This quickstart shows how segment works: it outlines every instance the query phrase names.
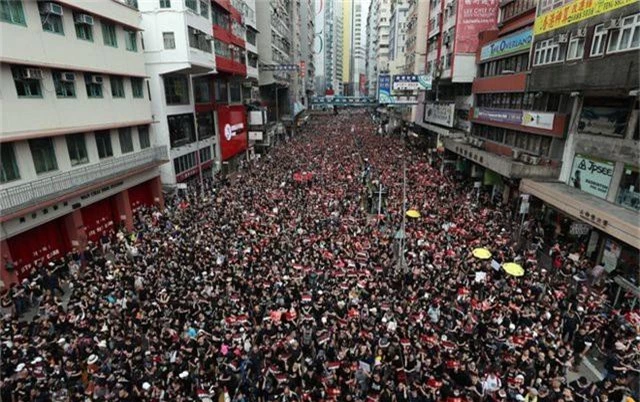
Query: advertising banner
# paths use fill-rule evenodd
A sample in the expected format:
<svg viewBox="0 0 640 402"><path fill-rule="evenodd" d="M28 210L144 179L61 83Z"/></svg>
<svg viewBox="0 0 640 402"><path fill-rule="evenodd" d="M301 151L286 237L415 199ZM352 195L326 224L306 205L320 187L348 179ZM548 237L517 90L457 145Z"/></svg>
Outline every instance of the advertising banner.
<svg viewBox="0 0 640 402"><path fill-rule="evenodd" d="M614 163L610 161L593 159L581 154L576 154L574 158L570 179L568 184L585 192L601 198L605 199L608 193L609 187L614 171Z"/></svg>
<svg viewBox="0 0 640 402"><path fill-rule="evenodd" d="M263 64L258 68L262 71L294 71L299 70L300 65L294 64Z"/></svg>
<svg viewBox="0 0 640 402"><path fill-rule="evenodd" d="M552 113L544 113L527 111L523 111L522 120L522 125L524 126L544 129L549 130L553 130L554 116L556 116Z"/></svg>
<svg viewBox="0 0 640 402"><path fill-rule="evenodd" d="M492 108L474 108L474 118L480 120L502 123L518 125L522 124L522 118L523 114L521 110L494 109Z"/></svg>
<svg viewBox="0 0 640 402"><path fill-rule="evenodd" d="M454 49L456 54L461 53L475 53L477 49L479 40L478 36L480 32L488 30L497 29L497 19L500 0L460 0L458 3L458 9L456 25L457 29Z"/></svg>
<svg viewBox="0 0 640 402"><path fill-rule="evenodd" d="M218 106L217 110L218 118L218 124L220 140L220 145L222 160L225 161L246 150L248 143L247 132L246 115L244 106Z"/></svg>
<svg viewBox="0 0 640 402"><path fill-rule="evenodd" d="M248 134L248 139L251 141L262 141L263 139L263 132L261 131L249 131Z"/></svg>
<svg viewBox="0 0 640 402"><path fill-rule="evenodd" d="M379 103L391 103L391 76L387 74L381 74L378 78L378 99Z"/></svg>
<svg viewBox="0 0 640 402"><path fill-rule="evenodd" d="M526 29L507 36L483 46L481 50L480 61L484 61L495 57L508 55L514 53L530 49L533 37L533 31L530 27Z"/></svg>
<svg viewBox="0 0 640 402"><path fill-rule="evenodd" d="M427 122L442 125L448 127L453 127L454 123L455 113L455 104L453 103L441 104L443 103L427 103L425 106L424 117L424 121Z"/></svg>
<svg viewBox="0 0 640 402"><path fill-rule="evenodd" d="M539 16L535 19L534 28L534 34L538 35L588 19L637 2L637 0L574 0L574 1Z"/></svg>
<svg viewBox="0 0 640 402"><path fill-rule="evenodd" d="M629 111L625 109L606 107L595 107L583 106L578 126L578 130L582 133L596 134L613 135L624 135L626 128Z"/></svg>
<svg viewBox="0 0 640 402"><path fill-rule="evenodd" d="M365 94L366 90L366 75L364 74L359 74L359 92L361 95Z"/></svg>
<svg viewBox="0 0 640 402"><path fill-rule="evenodd" d="M394 75L393 80L392 89L395 91L402 91L431 90L432 84L432 79L431 75Z"/></svg>

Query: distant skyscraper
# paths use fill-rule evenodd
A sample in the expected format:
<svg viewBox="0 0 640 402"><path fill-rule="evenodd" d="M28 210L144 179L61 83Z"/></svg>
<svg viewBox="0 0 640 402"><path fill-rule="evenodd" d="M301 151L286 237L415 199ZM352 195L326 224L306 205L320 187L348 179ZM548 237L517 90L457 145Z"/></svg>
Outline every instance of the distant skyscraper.
<svg viewBox="0 0 640 402"><path fill-rule="evenodd" d="M324 94L328 88L332 88L336 94L343 94L343 6L341 1L333 0L328 1L320 0L316 0L315 8L316 12L315 26L316 32L315 44L316 88L316 93L320 95Z"/></svg>

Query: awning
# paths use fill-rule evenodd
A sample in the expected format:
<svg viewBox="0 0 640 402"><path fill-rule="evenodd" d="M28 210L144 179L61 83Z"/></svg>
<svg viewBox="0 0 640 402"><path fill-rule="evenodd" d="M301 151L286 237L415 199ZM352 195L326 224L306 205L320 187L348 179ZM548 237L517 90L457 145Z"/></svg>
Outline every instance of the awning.
<svg viewBox="0 0 640 402"><path fill-rule="evenodd" d="M416 122L417 125L422 127L428 130L443 136L447 136L451 133L451 129L445 128L431 124L427 123Z"/></svg>
<svg viewBox="0 0 640 402"><path fill-rule="evenodd" d="M520 185L521 192L530 194L551 205L559 210L604 232L640 250L640 214L604 200L575 188L560 182L544 182L527 179L522 179Z"/></svg>

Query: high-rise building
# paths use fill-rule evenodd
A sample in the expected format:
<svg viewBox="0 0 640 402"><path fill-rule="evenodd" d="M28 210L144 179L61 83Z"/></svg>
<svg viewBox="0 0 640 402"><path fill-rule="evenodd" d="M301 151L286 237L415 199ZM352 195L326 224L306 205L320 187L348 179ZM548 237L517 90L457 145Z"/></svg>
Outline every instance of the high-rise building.
<svg viewBox="0 0 640 402"><path fill-rule="evenodd" d="M74 248L83 249L89 241L97 241L103 234L123 225L131 230L136 208L163 203L159 166L168 160L167 148L158 143L152 124L154 120L148 92L139 13L134 2L121 3L116 1L92 2L69 0L62 3L26 1L3 2L0 18L2 57L0 88L3 119L0 123L0 234L2 254L0 276L5 285L27 277L36 266L65 254ZM4 264L13 261L14 269L8 272Z"/></svg>
<svg viewBox="0 0 640 402"><path fill-rule="evenodd" d="M315 93L315 86L314 82L315 74L315 54L313 45L315 38L315 4L314 0L301 0L300 11L300 43L301 54L299 62L302 93L302 104L308 106L308 98Z"/></svg>
<svg viewBox="0 0 640 402"><path fill-rule="evenodd" d="M367 87L369 95L376 95L377 85L377 81L379 74L389 72L389 34L391 14L391 6L389 0L371 0L369 6L367 22L367 61L366 66L368 86Z"/></svg>
<svg viewBox="0 0 640 402"><path fill-rule="evenodd" d="M410 4L408 0L399 0L391 3L391 14L389 36L389 72L394 75L404 73L405 67L407 32L407 21Z"/></svg>
<svg viewBox="0 0 640 402"><path fill-rule="evenodd" d="M342 4L339 0L322 1L318 0L315 5L316 13L315 27L316 31L315 49L316 71L316 94L321 95L327 93L343 94L343 88L343 14Z"/></svg>
<svg viewBox="0 0 640 402"><path fill-rule="evenodd" d="M408 74L426 74L426 53L427 47L426 42L430 5L430 1L409 0L409 9L407 13L406 30L404 72Z"/></svg>

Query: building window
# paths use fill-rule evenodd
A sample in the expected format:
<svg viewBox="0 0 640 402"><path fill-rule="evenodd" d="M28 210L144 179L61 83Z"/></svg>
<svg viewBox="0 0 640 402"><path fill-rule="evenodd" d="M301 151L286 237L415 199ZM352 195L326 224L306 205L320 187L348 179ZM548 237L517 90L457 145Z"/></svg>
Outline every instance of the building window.
<svg viewBox="0 0 640 402"><path fill-rule="evenodd" d="M197 0L185 0L185 3L186 7L196 13L197 13Z"/></svg>
<svg viewBox="0 0 640 402"><path fill-rule="evenodd" d="M102 78L101 76L85 73L84 77L87 94L88 98L103 98Z"/></svg>
<svg viewBox="0 0 640 402"><path fill-rule="evenodd" d="M149 127L147 126L138 126L138 134L140 146L140 149L145 149L150 147L152 145L150 144Z"/></svg>
<svg viewBox="0 0 640 402"><path fill-rule="evenodd" d="M536 43L535 48L534 55L534 59L533 66L542 65L555 63L563 61L564 53L564 47L554 39L549 39Z"/></svg>
<svg viewBox="0 0 640 402"><path fill-rule="evenodd" d="M180 75L175 75L171 76L165 76L163 80L165 89L165 97L167 105L185 104L189 104L189 95L188 80L186 76Z"/></svg>
<svg viewBox="0 0 640 402"><path fill-rule="evenodd" d="M101 24L102 28L103 40L105 45L118 48L117 40L116 29L115 25L102 21Z"/></svg>
<svg viewBox="0 0 640 402"><path fill-rule="evenodd" d="M211 53L212 49L211 48L211 42L209 36L203 32L192 27L188 27L189 43L190 47L198 49L206 52Z"/></svg>
<svg viewBox="0 0 640 402"><path fill-rule="evenodd" d="M214 81L215 93L215 101L218 103L228 103L228 95L227 82L223 79L218 79Z"/></svg>
<svg viewBox="0 0 640 402"><path fill-rule="evenodd" d="M47 2L40 2L38 4L42 26L43 30L45 31L59 34L64 35L63 23L62 16L63 13L62 8L59 4L55 3Z"/></svg>
<svg viewBox="0 0 640 402"><path fill-rule="evenodd" d="M29 140L29 146L37 175L43 173L59 169L58 168L54 146L52 138L40 138Z"/></svg>
<svg viewBox="0 0 640 402"><path fill-rule="evenodd" d="M226 12L215 6L213 7L212 8L212 20L214 25L218 25L224 29L228 30L229 26L229 17L226 13Z"/></svg>
<svg viewBox="0 0 640 402"><path fill-rule="evenodd" d="M606 39L607 31L604 27L604 24L601 24L595 27L591 45L590 56L599 56L604 54Z"/></svg>
<svg viewBox="0 0 640 402"><path fill-rule="evenodd" d="M174 32L163 32L163 37L164 49L174 49L176 48Z"/></svg>
<svg viewBox="0 0 640 402"><path fill-rule="evenodd" d="M72 166L88 163L89 161L86 148L85 137L84 133L77 134L66 135L66 142L69 156L70 160Z"/></svg>
<svg viewBox="0 0 640 402"><path fill-rule="evenodd" d="M230 100L229 98L230 103L238 103L242 102L241 87L241 83L238 81L229 81L229 90Z"/></svg>
<svg viewBox="0 0 640 402"><path fill-rule="evenodd" d="M53 70L52 74L56 95L59 98L73 98L76 96L75 91L75 73L54 71Z"/></svg>
<svg viewBox="0 0 640 402"><path fill-rule="evenodd" d="M208 3L207 1L200 0L200 15L206 18L208 18L209 14L209 10Z"/></svg>
<svg viewBox="0 0 640 402"><path fill-rule="evenodd" d="M170 140L171 148L182 146L194 142L195 140L194 117L192 113L185 113L187 114L173 115L167 117L170 135Z"/></svg>
<svg viewBox="0 0 640 402"><path fill-rule="evenodd" d="M22 5L22 2L19 0L0 0L0 21L11 23L15 24L26 25L26 22Z"/></svg>
<svg viewBox="0 0 640 402"><path fill-rule="evenodd" d="M76 33L77 38L82 40L93 41L93 23L91 19L91 25L84 19L93 17L80 13L75 13L74 11L73 15L75 23L75 27Z"/></svg>
<svg viewBox="0 0 640 402"><path fill-rule="evenodd" d="M637 211L640 210L640 181L639 170L637 166L626 165L621 179L620 186L616 202L626 207L633 209Z"/></svg>
<svg viewBox="0 0 640 402"><path fill-rule="evenodd" d="M169 0L160 0L159 5L160 3L160 8L171 8L171 1Z"/></svg>
<svg viewBox="0 0 640 402"><path fill-rule="evenodd" d="M133 97L136 98L143 98L143 80L144 79L135 77L136 78L131 78L132 92Z"/></svg>
<svg viewBox="0 0 640 402"><path fill-rule="evenodd" d="M125 127L118 130L120 146L122 154L133 152L134 148L133 143L131 129L130 127Z"/></svg>
<svg viewBox="0 0 640 402"><path fill-rule="evenodd" d="M199 150L200 163L203 163L208 161L212 159L211 146L205 148L203 148Z"/></svg>
<svg viewBox="0 0 640 402"><path fill-rule="evenodd" d="M0 145L0 164L1 168L0 173L0 183L4 183L16 180L20 178L18 166L13 147L13 143L4 143Z"/></svg>
<svg viewBox="0 0 640 402"><path fill-rule="evenodd" d="M584 53L584 49L585 39L584 37L572 35L571 39L568 45L567 54L567 60L571 60L582 59Z"/></svg>
<svg viewBox="0 0 640 402"><path fill-rule="evenodd" d="M111 134L109 130L102 130L104 131L99 131L95 133L95 139L97 147L98 153L99 158L101 159L113 156L113 151L111 141Z"/></svg>
<svg viewBox="0 0 640 402"><path fill-rule="evenodd" d="M631 50L640 48L640 14L625 17L622 21L620 30L612 30L609 37L608 52L611 53Z"/></svg>
<svg viewBox="0 0 640 402"><path fill-rule="evenodd" d="M133 31L125 30L125 38L126 50L130 51L137 52L138 48L137 47L137 32Z"/></svg>
<svg viewBox="0 0 640 402"><path fill-rule="evenodd" d="M223 42L219 41L216 40L214 45L215 49L215 54L218 56L226 58L231 58L231 53L229 47L229 45Z"/></svg>
<svg viewBox="0 0 640 402"><path fill-rule="evenodd" d="M246 32L246 39L247 43L251 44L255 46L256 44L256 33L251 29L247 29Z"/></svg>
<svg viewBox="0 0 640 402"><path fill-rule="evenodd" d="M194 97L196 103L211 103L210 90L210 82L207 76L203 78L198 78L194 79L193 83L194 87Z"/></svg>
<svg viewBox="0 0 640 402"><path fill-rule="evenodd" d="M124 86L123 79L122 77L111 76L110 78L111 90L113 99L114 98L124 98L125 96Z"/></svg>
<svg viewBox="0 0 640 402"><path fill-rule="evenodd" d="M215 133L213 114L210 110L205 112L196 112L196 117L198 125L198 134L200 140L208 138L213 137Z"/></svg>
<svg viewBox="0 0 640 402"><path fill-rule="evenodd" d="M33 98L41 98L42 94L41 79L36 76L35 74L32 76L27 73L29 69L22 67L16 67L12 67L12 73L18 97Z"/></svg>

